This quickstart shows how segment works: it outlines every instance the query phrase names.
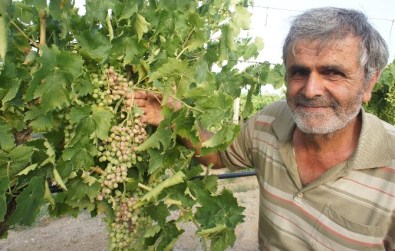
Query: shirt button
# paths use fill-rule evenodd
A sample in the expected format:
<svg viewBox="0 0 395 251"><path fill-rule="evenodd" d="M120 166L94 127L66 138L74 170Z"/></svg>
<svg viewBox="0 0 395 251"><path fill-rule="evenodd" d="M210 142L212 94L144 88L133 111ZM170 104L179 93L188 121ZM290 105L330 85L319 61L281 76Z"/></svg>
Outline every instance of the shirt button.
<svg viewBox="0 0 395 251"><path fill-rule="evenodd" d="M304 197L303 196L303 193L301 192L296 195L300 198Z"/></svg>

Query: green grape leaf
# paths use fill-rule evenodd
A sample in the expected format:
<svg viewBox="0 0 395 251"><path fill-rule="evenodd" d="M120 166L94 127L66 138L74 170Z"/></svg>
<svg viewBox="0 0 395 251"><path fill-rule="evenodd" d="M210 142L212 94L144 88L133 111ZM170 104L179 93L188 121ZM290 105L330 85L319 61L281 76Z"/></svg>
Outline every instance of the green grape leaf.
<svg viewBox="0 0 395 251"><path fill-rule="evenodd" d="M66 107L70 104L68 90L75 78L81 75L83 62L80 56L74 55L68 52L61 51L56 47L49 48L45 46L42 49L42 56L36 60L41 64L40 69L35 73L32 80L29 84L29 88L26 93L26 98L28 102L34 98L41 98L41 106L43 111L47 112L54 109Z"/></svg>
<svg viewBox="0 0 395 251"><path fill-rule="evenodd" d="M148 172L150 175L163 167L162 157L163 159L162 152L161 150L151 148L147 151L150 157Z"/></svg>
<svg viewBox="0 0 395 251"><path fill-rule="evenodd" d="M166 148L170 145L172 135L171 126L171 121L170 119L172 114L172 110L168 108L164 107L162 110L162 114L163 114L165 119L164 119L158 127L156 131L144 142L136 148L136 151L142 151L147 150L150 148L155 148L159 149L161 145Z"/></svg>
<svg viewBox="0 0 395 251"><path fill-rule="evenodd" d="M200 122L202 127L211 130L210 126L211 127L217 127L222 125L218 124L225 118L230 118L233 114L232 108L233 106L233 98L223 93L215 92L211 96L203 97L196 102L196 108L205 112L200 115Z"/></svg>
<svg viewBox="0 0 395 251"><path fill-rule="evenodd" d="M15 145L15 139L12 133L12 128L10 125L4 124L1 121L0 126L0 145L1 149L6 150L11 150Z"/></svg>
<svg viewBox="0 0 395 251"><path fill-rule="evenodd" d="M120 13L117 18L118 21L129 19L138 11L138 3L134 0L128 0L123 3L124 4L119 4L115 6L115 14Z"/></svg>
<svg viewBox="0 0 395 251"><path fill-rule="evenodd" d="M16 96L20 88L20 87L22 80L24 80L26 75L26 71L21 69L17 69L14 63L10 61L5 64L2 74L0 76L0 81L4 94L0 94L0 98L2 102L3 105L9 101L13 100Z"/></svg>
<svg viewBox="0 0 395 251"><path fill-rule="evenodd" d="M18 224L30 226L34 221L39 212L41 207L45 201L43 197L44 197L45 188L44 187L44 178L35 176L31 179L28 184L17 197L16 200L17 205L15 210L13 214L9 217L9 224L12 225Z"/></svg>
<svg viewBox="0 0 395 251"><path fill-rule="evenodd" d="M225 150L228 145L232 142L239 132L240 128L240 126L236 124L232 124L232 125L225 127L224 127L219 131L214 134L210 139L202 143L201 153L203 156L208 154L214 151L223 150Z"/></svg>
<svg viewBox="0 0 395 251"><path fill-rule="evenodd" d="M248 30L250 27L250 22L251 14L245 7L238 5L240 6L236 6L235 10L234 19L235 24L239 27L244 30Z"/></svg>
<svg viewBox="0 0 395 251"><path fill-rule="evenodd" d="M166 220L169 215L170 217L170 213L169 210L165 204L161 201L157 204L148 206L147 208L147 212L153 220L157 221L160 227L161 226L162 227L166 225L167 221Z"/></svg>
<svg viewBox="0 0 395 251"><path fill-rule="evenodd" d="M30 109L32 110L27 111L24 120L25 122L29 122L30 127L36 132L41 132L50 130L54 127L54 123L52 113L44 113L39 107L35 106Z"/></svg>
<svg viewBox="0 0 395 251"><path fill-rule="evenodd" d="M199 134L198 129L196 126L195 120L192 113L189 112L188 109L182 109L176 116L174 120L173 119L174 127L174 132L181 137L190 140L192 144L196 144L199 143Z"/></svg>
<svg viewBox="0 0 395 251"><path fill-rule="evenodd" d="M181 97L188 91L190 83L192 82L194 75L194 69L188 66L188 62L172 58L170 58L167 62L159 67L151 76L151 80L154 81L160 79L166 79L167 82L174 83L174 87L176 90L176 97Z"/></svg>
<svg viewBox="0 0 395 251"><path fill-rule="evenodd" d="M78 203L79 202L86 200L92 202L96 197L100 188L100 184L99 183L95 183L91 185L85 183L83 179L78 178L74 178L74 179L68 181L68 195L69 199L74 201Z"/></svg>
<svg viewBox="0 0 395 251"><path fill-rule="evenodd" d="M211 249L214 251L221 251L226 250L227 247L231 246L231 248L234 244L236 239L236 237L234 229L228 227L218 234L214 236L209 236L212 237L211 242Z"/></svg>
<svg viewBox="0 0 395 251"><path fill-rule="evenodd" d="M223 26L221 30L222 35L220 39L220 50L219 61L227 60L230 52L236 49L234 38L235 36L235 32L234 27L229 24L227 24Z"/></svg>
<svg viewBox="0 0 395 251"><path fill-rule="evenodd" d="M97 20L102 23L106 23L105 19L109 9L113 9L115 0L99 0L101 1L93 0L86 0L85 6L86 8L86 17L89 22L94 22L92 21Z"/></svg>
<svg viewBox="0 0 395 251"><path fill-rule="evenodd" d="M183 229L178 229L177 224L176 226L175 221L168 221L166 225L162 227L162 231L160 233L160 237L158 238L159 242L156 250L164 250L169 251L173 250L173 248L178 238L184 231Z"/></svg>
<svg viewBox="0 0 395 251"><path fill-rule="evenodd" d="M70 121L72 124L76 124L80 122L86 118L90 116L91 112L91 108L87 106L75 106L71 108L70 113Z"/></svg>
<svg viewBox="0 0 395 251"><path fill-rule="evenodd" d="M239 223L243 222L244 217L243 212L244 208L237 205L237 201L230 191L224 189L220 195L211 196L210 194L204 193L200 193L197 198L199 203L200 203L201 207L198 207L195 216L197 221L201 224L203 229L213 228L214 227L222 224L228 227L234 228Z"/></svg>
<svg viewBox="0 0 395 251"><path fill-rule="evenodd" d="M9 170L9 177L13 177L18 173L25 168L25 166L29 164L31 160L32 155L34 151L34 148L23 145L18 145L10 151L9 156L10 165Z"/></svg>
<svg viewBox="0 0 395 251"><path fill-rule="evenodd" d="M94 106L93 108L92 106L92 119L94 120L95 124L95 131L93 136L103 140L108 138L108 133L111 127L111 120L112 120L114 116L112 112L104 108L98 106Z"/></svg>
<svg viewBox="0 0 395 251"><path fill-rule="evenodd" d="M136 20L134 26L135 29L137 34L138 40L139 41L140 41L143 35L147 32L148 32L148 28L150 25L143 16L138 13L136 15Z"/></svg>
<svg viewBox="0 0 395 251"><path fill-rule="evenodd" d="M9 181L7 177L0 177L0 222L3 222L3 220L7 210L6 194L5 194L7 190L9 187Z"/></svg>
<svg viewBox="0 0 395 251"><path fill-rule="evenodd" d="M108 58L110 52L111 46L110 40L106 37L97 31L93 30L80 34L77 38L81 47L80 52L84 55L100 63L104 63Z"/></svg>

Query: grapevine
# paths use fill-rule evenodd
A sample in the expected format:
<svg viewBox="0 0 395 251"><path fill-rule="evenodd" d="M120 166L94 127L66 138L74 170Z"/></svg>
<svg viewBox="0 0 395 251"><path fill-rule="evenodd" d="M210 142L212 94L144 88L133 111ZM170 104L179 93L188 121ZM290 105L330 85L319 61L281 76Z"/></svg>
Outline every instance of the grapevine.
<svg viewBox="0 0 395 251"><path fill-rule="evenodd" d="M93 216L104 213L107 224L110 250L170 250L183 231L179 226L181 222L192 222L197 228L197 236L201 238L204 249L223 250L235 243L235 228L243 219L243 210L229 190L218 191L216 177L210 174L209 168L201 166L194 158L194 152L179 143L180 136L194 143L199 142L198 127L215 131L216 136L204 145L202 154L225 149L237 135L240 126L232 122L232 106L234 98L240 96L241 90L249 83L256 89L267 80L269 69L266 64L256 65L253 72L241 71L236 67L240 58L248 59L257 56L262 44L260 38L240 37L240 30L246 30L250 15L247 1L166 1L86 0L86 14L79 14L71 0L57 1L6 0L0 2L0 103L0 236L6 237L8 228L17 225L32 225L44 206L51 216L76 215L86 210ZM135 105L134 96L137 89L162 95L162 115L164 119L157 128L142 123L143 111ZM177 111L165 106L168 99L178 100L183 106ZM193 179L198 175L204 178Z"/></svg>

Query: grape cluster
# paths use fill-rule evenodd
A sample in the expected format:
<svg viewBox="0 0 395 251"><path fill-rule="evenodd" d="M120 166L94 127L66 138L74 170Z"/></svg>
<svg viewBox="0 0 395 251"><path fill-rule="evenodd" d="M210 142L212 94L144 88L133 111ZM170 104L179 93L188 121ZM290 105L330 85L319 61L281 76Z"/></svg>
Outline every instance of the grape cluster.
<svg viewBox="0 0 395 251"><path fill-rule="evenodd" d="M141 231L143 229L152 224L152 219L144 214L140 209L134 209L135 204L139 201L136 194L131 197L125 197L123 196L115 198L115 208L114 206L115 219L111 222L109 224L110 233L109 234L111 246L111 250L130 250L131 247L136 248L135 240L139 238L135 238Z"/></svg>
<svg viewBox="0 0 395 251"><path fill-rule="evenodd" d="M101 106L101 107L105 106L112 107L116 105L118 101L123 100L126 108L131 108L133 103L133 92L131 88L133 86L133 82L127 80L126 76L122 75L115 71L113 67L109 67L108 69L104 69L102 74L100 75L96 73L91 74L93 84L94 88L92 96L96 101L97 105Z"/></svg>
<svg viewBox="0 0 395 251"><path fill-rule="evenodd" d="M101 187L97 199L107 201L112 207L114 214L114 219L107 224L110 232L110 241L112 250L130 250L131 247L135 247L136 235L141 232L141 227L144 228L153 221L139 209L134 207L144 192L139 188L133 191L126 190L128 183L133 181L128 175L132 169L136 167L143 159L140 153L138 153L136 148L146 140L148 136L146 129L146 124L142 122L142 115L137 108L134 107L134 100L132 86L133 84L111 67L102 71L101 75L97 74L91 74L95 88L92 95L96 105L104 107L114 112L117 118L115 124L110 129L108 138L100 143L98 149L99 160L104 168L99 180Z"/></svg>
<svg viewBox="0 0 395 251"><path fill-rule="evenodd" d="M102 199L107 195L111 195L112 190L118 188L119 184L123 183L128 180L127 173L128 169L135 165L138 161L142 161L142 157L136 153L136 147L143 142L144 142L148 135L145 129L146 125L141 122L141 116L139 113L135 113L132 120L126 120L125 125L120 125L114 126L110 129L111 135L107 140L103 141L103 145L99 147L100 155L99 161L108 163L101 178L102 193L99 195L98 199Z"/></svg>
<svg viewBox="0 0 395 251"><path fill-rule="evenodd" d="M115 220L109 224L110 232L111 248L116 250L120 250L125 249L132 245L132 240L131 236L136 233L138 221L138 211L133 209L133 207L137 201L137 197L118 197L115 201L115 209L114 207L115 215Z"/></svg>

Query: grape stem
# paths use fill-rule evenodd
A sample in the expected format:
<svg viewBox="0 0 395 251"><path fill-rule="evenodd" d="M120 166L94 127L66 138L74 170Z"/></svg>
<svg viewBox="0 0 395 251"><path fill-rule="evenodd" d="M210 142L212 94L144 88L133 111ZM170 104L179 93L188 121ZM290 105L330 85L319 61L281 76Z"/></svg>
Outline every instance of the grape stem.
<svg viewBox="0 0 395 251"><path fill-rule="evenodd" d="M10 21L11 24L26 38L31 44L32 45L36 48L39 48L39 45L24 32L14 21Z"/></svg>
<svg viewBox="0 0 395 251"><path fill-rule="evenodd" d="M138 183L138 186L143 189L149 191L151 191L153 189L141 183Z"/></svg>

